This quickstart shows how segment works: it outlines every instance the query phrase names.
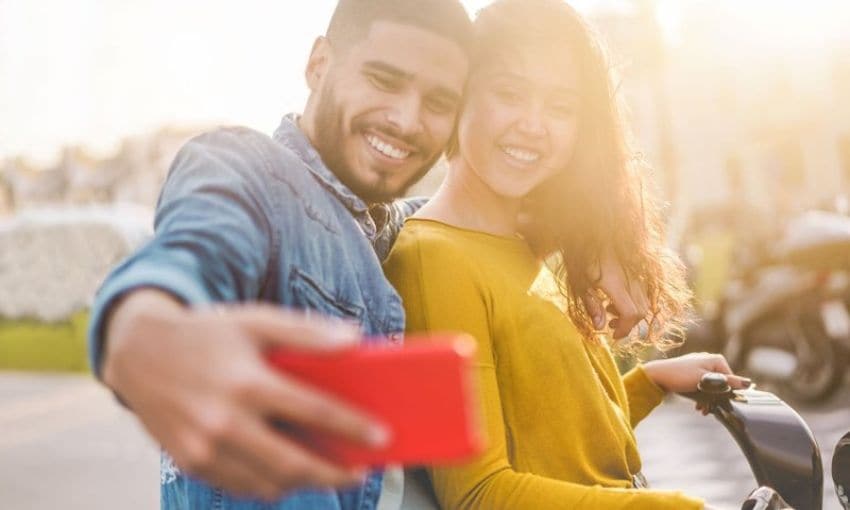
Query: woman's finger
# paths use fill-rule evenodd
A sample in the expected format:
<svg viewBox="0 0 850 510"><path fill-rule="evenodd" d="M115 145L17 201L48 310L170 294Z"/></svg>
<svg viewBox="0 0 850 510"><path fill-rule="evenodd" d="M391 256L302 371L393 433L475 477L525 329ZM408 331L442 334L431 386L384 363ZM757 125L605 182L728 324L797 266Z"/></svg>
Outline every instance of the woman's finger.
<svg viewBox="0 0 850 510"><path fill-rule="evenodd" d="M732 370L724 356L717 354L711 356L711 369L712 371L724 374L729 375L733 374Z"/></svg>
<svg viewBox="0 0 850 510"><path fill-rule="evenodd" d="M746 377L735 375L728 375L727 380L730 387L734 389L747 389L751 387L753 383L751 379Z"/></svg>

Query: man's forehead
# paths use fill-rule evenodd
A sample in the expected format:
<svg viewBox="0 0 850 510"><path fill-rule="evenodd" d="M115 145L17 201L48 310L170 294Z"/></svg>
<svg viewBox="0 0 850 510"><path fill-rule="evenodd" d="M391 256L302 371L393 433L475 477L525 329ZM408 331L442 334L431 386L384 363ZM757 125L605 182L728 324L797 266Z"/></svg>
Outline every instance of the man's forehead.
<svg viewBox="0 0 850 510"><path fill-rule="evenodd" d="M352 47L349 55L359 64L366 62L382 62L399 70L411 78L429 81L439 80L442 85L454 88L462 88L468 68L468 58L462 47L449 37L420 27L387 20L376 20L370 27L366 36Z"/></svg>

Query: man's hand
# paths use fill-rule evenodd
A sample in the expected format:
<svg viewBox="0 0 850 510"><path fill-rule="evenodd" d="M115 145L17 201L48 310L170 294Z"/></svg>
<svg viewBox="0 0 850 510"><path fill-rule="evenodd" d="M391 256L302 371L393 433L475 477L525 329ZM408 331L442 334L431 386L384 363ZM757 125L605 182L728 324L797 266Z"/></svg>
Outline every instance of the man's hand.
<svg viewBox="0 0 850 510"><path fill-rule="evenodd" d="M650 310L649 301L646 291L641 283L630 279L625 273L621 265L614 255L607 254L601 258L599 265L596 269L599 283L596 290L602 291L610 302L607 306L602 298L595 292L588 293L583 299L585 307L593 322L595 328L601 330L609 327L614 330L612 334L614 339L621 339L627 337L630 333L640 322L646 318ZM612 315L612 319L608 321L608 312Z"/></svg>
<svg viewBox="0 0 850 510"><path fill-rule="evenodd" d="M108 325L103 370L104 381L129 405L156 440L163 446L182 470L236 494L272 500L280 497L287 491L302 487L339 487L360 483L364 473L339 467L318 456L271 426L270 421L275 419L304 428L326 431L366 445L381 446L388 440L388 431L359 413L327 395L273 370L264 361L264 350L277 345L301 349L335 349L356 344L360 333L352 326L315 321L273 306L256 304L197 310L185 308L166 293L145 289L131 293L115 307Z"/></svg>
<svg viewBox="0 0 850 510"><path fill-rule="evenodd" d="M752 384L750 379L733 374L724 356L719 354L699 353L693 353L674 358L652 361L644 364L644 368L648 376L660 387L666 391L680 393L695 392L703 375L710 372L726 374L730 388L736 389L746 389Z"/></svg>

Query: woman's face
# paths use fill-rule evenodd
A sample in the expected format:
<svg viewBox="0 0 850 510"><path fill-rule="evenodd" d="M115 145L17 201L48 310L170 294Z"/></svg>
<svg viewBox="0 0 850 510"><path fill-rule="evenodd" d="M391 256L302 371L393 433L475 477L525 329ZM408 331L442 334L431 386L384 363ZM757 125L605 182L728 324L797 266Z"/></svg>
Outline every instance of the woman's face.
<svg viewBox="0 0 850 510"><path fill-rule="evenodd" d="M520 199L557 172L565 170L571 160L579 126L580 101L578 67L568 52L555 52L551 48L525 47L515 51L507 52L483 65L470 77L467 99L458 122L459 156L465 160L469 168L491 189L499 195Z"/></svg>

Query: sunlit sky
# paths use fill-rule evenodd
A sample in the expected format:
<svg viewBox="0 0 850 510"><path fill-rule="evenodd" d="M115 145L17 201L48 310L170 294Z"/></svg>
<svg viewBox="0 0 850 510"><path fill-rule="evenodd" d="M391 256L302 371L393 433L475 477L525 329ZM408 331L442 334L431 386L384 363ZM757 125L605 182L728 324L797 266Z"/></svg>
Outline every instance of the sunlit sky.
<svg viewBox="0 0 850 510"><path fill-rule="evenodd" d="M0 0L0 158L21 154L41 164L49 163L63 144L82 144L99 155L109 154L123 136L148 132L163 125L202 125L236 122L270 132L284 112L299 110L307 94L301 71L314 37L324 31L335 1L331 0L244 0L238 3L221 0ZM711 4L739 22L752 24L754 39L780 33L787 44L818 45L840 28L829 24L841 18L825 15L835 10L850 11L847 1L757 0L711 0ZM659 0L658 16L668 40L675 44L683 7L703 0ZM571 3L586 13L595 8L625 8L628 0L584 0ZM463 2L472 13L489 0L468 0Z"/></svg>

